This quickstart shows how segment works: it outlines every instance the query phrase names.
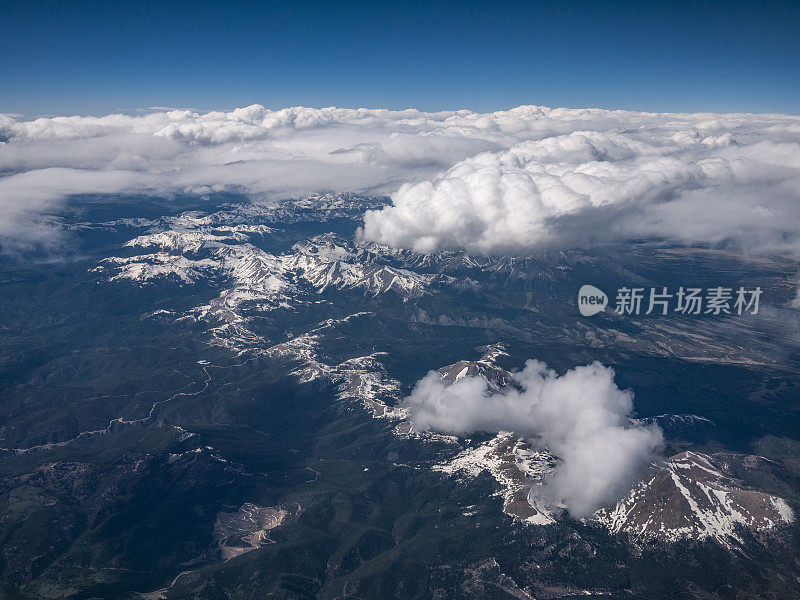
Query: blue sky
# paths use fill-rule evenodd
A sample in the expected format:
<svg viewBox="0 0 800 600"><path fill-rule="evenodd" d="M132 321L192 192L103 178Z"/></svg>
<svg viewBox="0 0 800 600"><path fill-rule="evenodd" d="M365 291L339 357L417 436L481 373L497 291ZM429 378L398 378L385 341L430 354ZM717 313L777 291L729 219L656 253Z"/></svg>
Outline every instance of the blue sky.
<svg viewBox="0 0 800 600"><path fill-rule="evenodd" d="M351 3L91 2L5 2L0 7L0 111L27 114L96 114L154 106L189 107L200 109L229 108L257 103L273 108L296 105L438 109L464 108L485 111L525 104L577 107L623 108L650 111L735 111L800 113L800 3L681 2L653 5L642 2L355 2Z"/></svg>

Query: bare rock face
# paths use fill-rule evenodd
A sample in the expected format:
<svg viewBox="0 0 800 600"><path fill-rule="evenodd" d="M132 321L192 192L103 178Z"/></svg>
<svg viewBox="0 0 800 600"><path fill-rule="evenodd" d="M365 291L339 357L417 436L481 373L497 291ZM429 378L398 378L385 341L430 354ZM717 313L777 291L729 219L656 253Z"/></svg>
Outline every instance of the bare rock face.
<svg viewBox="0 0 800 600"><path fill-rule="evenodd" d="M502 344L493 344L477 349L483 352L481 358L476 361L463 360L453 364L437 369L443 379L452 383L464 377L481 376L486 380L490 388L497 389L512 385L512 378L510 373L494 363L498 358L507 354Z"/></svg>
<svg viewBox="0 0 800 600"><path fill-rule="evenodd" d="M594 517L614 533L627 533L634 542L662 541L670 542L686 539L703 540L709 538L731 548L744 542L742 536L746 531L756 535L768 534L792 522L795 516L786 501L776 496L749 488L739 476L743 470L769 469L768 460L756 456L726 453L708 455L694 452L684 452L672 457L661 466L653 467L651 474L631 490L629 494L614 507L598 511Z"/></svg>

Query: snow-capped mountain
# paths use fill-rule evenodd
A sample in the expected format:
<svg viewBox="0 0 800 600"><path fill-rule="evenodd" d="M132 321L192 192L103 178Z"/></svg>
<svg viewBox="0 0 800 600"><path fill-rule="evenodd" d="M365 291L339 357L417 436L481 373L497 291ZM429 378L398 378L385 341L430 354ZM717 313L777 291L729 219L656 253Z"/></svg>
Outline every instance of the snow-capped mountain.
<svg viewBox="0 0 800 600"><path fill-rule="evenodd" d="M284 228L298 222L326 222L357 215L377 201L344 196L330 196L324 201L289 201L272 205L234 205L212 213L190 212L157 221L138 221L125 226L148 230L124 243L127 255L106 258L93 270L107 281L145 286L170 281L186 286L201 284L217 291L216 297L175 318L208 322L212 342L233 351L291 363L298 382L324 380L336 386L340 400L354 402L374 417L392 420L395 434L444 442L450 453L432 466L433 470L457 478L472 478L487 472L497 483L506 514L531 526L551 525L561 518L564 506L549 506L537 492L559 461L539 440L526 440L508 431L482 443L414 431L406 410L397 406L402 398L401 383L386 372L386 352L371 352L332 362L320 347L345 324L375 315L359 311L338 319L329 319L282 340L264 338L251 327L251 320L280 309L296 310L328 302L330 292L356 293L366 299L388 296L407 304L437 293L438 285L454 290L479 290L488 283L524 290L553 290L563 272L582 268L584 258L562 254L533 257L472 257L464 252L420 253L382 246L333 232L319 233L295 241L281 251L265 250L264 236L279 237ZM727 547L741 542L742 531L760 534L779 529L793 520L792 510L783 499L752 489L726 471L726 464L746 459L730 454L724 463L719 456L685 452L656 466L615 506L602 509L588 519L616 535L625 533L632 542L712 539ZM478 360L461 360L437 370L442 380L452 384L465 377L482 377L493 391L516 385L511 374L496 362L507 353L502 343L482 347ZM712 421L695 415L664 414L640 421L678 436L713 429ZM579 323L580 331L561 330L566 338L600 340L639 344L619 331L591 330L592 324ZM429 318L423 309L416 309L420 323ZM439 321L462 325L444 314ZM475 316L463 325L476 325Z"/></svg>
<svg viewBox="0 0 800 600"><path fill-rule="evenodd" d="M438 277L390 265L391 255L377 253L375 244L369 251L333 233L318 235L294 244L288 252L273 254L257 246L259 237L276 230L260 221L272 222L283 217L289 208L283 204L276 207L239 207L210 214L186 213L158 224L148 223L154 231L133 238L124 245L132 255L105 258L94 270L112 282L126 281L139 285L149 285L159 282L176 282L186 286L201 283L218 289L218 295L207 304L196 306L189 316L223 323L214 330L214 336L222 345L231 346L230 340L219 335L221 326L234 334L226 337L250 338L254 335L245 326L244 306L262 312L283 308L288 309L321 301L318 296L328 290L353 290L366 296L393 295L404 301L421 296ZM346 211L350 205L346 198L338 204L332 201L328 212ZM324 209L314 204L315 215ZM302 209L293 203L293 214ZM246 218L244 224L236 220Z"/></svg>
<svg viewBox="0 0 800 600"><path fill-rule="evenodd" d="M710 538L727 547L743 544L743 534L769 534L794 521L794 513L784 499L748 487L734 472L767 470L771 467L766 460L757 456L728 453L706 454L687 451L669 458L663 465L654 466L650 475L636 486L615 507L598 511L596 519L614 533L624 532L636 542L660 541L670 542L685 539L702 540Z"/></svg>
<svg viewBox="0 0 800 600"><path fill-rule="evenodd" d="M793 511L784 499L749 487L740 477L743 472L769 470L768 460L757 456L727 453L709 455L696 452L684 452L651 467L651 473L634 486L630 493L613 507L600 509L589 520L600 524L614 534L626 533L633 542L674 542L687 539L701 541L709 538L727 547L743 543L742 535L774 533L795 520ZM474 477L485 471L496 480L504 500L504 512L528 524L543 525L554 523L561 508L546 505L539 497L538 488L555 468L558 458L532 440L525 440L511 432L501 432L491 440L468 448L433 468L451 475ZM476 361L461 361L439 369L442 379L452 383L465 376L481 376L494 390L512 383L511 374L496 365L494 360L505 352L501 345L493 345ZM710 420L694 415L659 415L646 422L686 427L709 426Z"/></svg>
<svg viewBox="0 0 800 600"><path fill-rule="evenodd" d="M173 279L185 284L207 281L221 280L232 286L229 290L237 290L236 304L245 300L261 301L263 308L290 307L292 302L303 301L306 297L304 284L315 292L320 293L328 289L354 289L373 296L392 292L405 299L420 296L434 277L382 264L363 263L358 260L363 254L354 245L331 234L317 236L303 243L294 244L290 253L273 255L245 241L250 231L235 228L228 231L216 229L194 231L170 231L140 236L127 243L126 247L158 251L126 257L114 257L107 259L97 268L98 272L111 272L110 281L127 280L141 284L147 284L159 279Z"/></svg>
<svg viewBox="0 0 800 600"><path fill-rule="evenodd" d="M145 598L213 596L224 581L253 581L254 599L298 589L298 598L378 597L399 572L405 585L431 586L437 597L569 598L583 596L652 600L656 589L680 589L686 598L729 598L732 587L751 597L769 581L776 598L797 598L797 452L793 400L798 390L791 353L776 351L788 315L769 303L778 289L795 298L797 267L789 261L747 262L722 252L625 247L561 253L544 249L525 256L477 256L465 251L413 252L362 240L363 212L384 206L387 199L332 195L264 203L195 199L137 213L112 202L64 218L64 229L82 244L80 261L54 265L22 265L3 272L1 289L28 299L28 303L4 302L5 378L0 457L11 475L3 479L0 533L8 550L0 564L2 575L38 597L114 597L115 589L135 590ZM555 484L570 459L547 431L516 409L512 417L481 432L483 400L529 399L530 381L517 372L530 359L552 367L551 384L594 360L614 371L612 397L634 403L619 414L621 428L661 430L666 444L642 460L623 484L580 518ZM575 308L575 290L590 281L612 297L616 285L668 285L681 284L764 286L763 312L753 318L597 314L583 319ZM438 392L478 390L458 419L472 418L472 429L425 428L411 399L424 379ZM593 385L583 381L560 400L565 404ZM98 572L100 552L123 561ZM760 457L708 450L749 447ZM707 575L702 556L727 569ZM661 585L652 582L654 560L660 564ZM601 444L591 455L605 457Z"/></svg>
<svg viewBox="0 0 800 600"><path fill-rule="evenodd" d="M493 344L477 350L483 351L482 356L476 361L463 360L448 366L442 367L438 370L443 380L453 383L464 377L480 376L485 379L488 384L493 390L513 384L508 371L497 366L496 360L502 356L508 356L502 344Z"/></svg>

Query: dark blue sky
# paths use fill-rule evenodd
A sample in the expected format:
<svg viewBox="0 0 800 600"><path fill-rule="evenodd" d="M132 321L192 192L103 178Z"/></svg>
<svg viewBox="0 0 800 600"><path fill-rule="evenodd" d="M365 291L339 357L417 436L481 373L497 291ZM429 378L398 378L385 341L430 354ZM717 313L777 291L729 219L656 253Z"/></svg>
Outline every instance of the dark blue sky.
<svg viewBox="0 0 800 600"><path fill-rule="evenodd" d="M576 107L590 106L658 111L735 111L800 113L800 2L691 2L650 4L646 2L357 2L349 3L95 2L1 2L0 7L0 112L36 114L99 113L153 106L224 108L260 103L272 108L292 105L439 109L468 108L483 111L528 104Z"/></svg>

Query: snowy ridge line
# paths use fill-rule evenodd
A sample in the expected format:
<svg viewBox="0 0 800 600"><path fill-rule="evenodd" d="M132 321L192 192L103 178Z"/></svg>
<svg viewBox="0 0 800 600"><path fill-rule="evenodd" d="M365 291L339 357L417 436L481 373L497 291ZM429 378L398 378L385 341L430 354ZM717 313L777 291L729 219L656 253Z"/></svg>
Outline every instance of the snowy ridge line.
<svg viewBox="0 0 800 600"><path fill-rule="evenodd" d="M404 420L407 416L404 410L386 404L386 400L399 401L400 395L400 382L389 377L379 359L386 352L376 352L363 356L352 358L336 365L331 365L322 361L318 355L317 350L322 332L352 319L375 314L368 312L358 312L340 319L328 319L312 330L285 342L277 344L263 351L267 356L298 360L301 364L291 372L302 384L319 379L325 379L338 386L338 399L343 400L357 400L375 418L386 418L394 420Z"/></svg>
<svg viewBox="0 0 800 600"><path fill-rule="evenodd" d="M433 470L450 475L461 475L472 479L485 471L494 478L500 488L494 495L503 497L504 502L503 511L513 518L532 525L546 525L555 523L554 513L531 497L531 490L555 467L555 457L545 450L535 450L526 442L511 432L501 432L492 439L473 448L469 448L461 452L453 458L432 466Z"/></svg>
<svg viewBox="0 0 800 600"><path fill-rule="evenodd" d="M784 499L749 488L733 472L739 467L744 470L768 468L772 461L760 457L729 453L709 455L696 452L684 452L650 468L650 473L633 486L627 495L613 506L602 508L583 520L598 524L616 535L624 533L633 544L671 543L687 539L698 541L710 539L731 550L744 544L744 532L759 536L769 535L795 520L794 512ZM540 493L546 479L555 469L559 459L534 440L526 440L511 432L503 431L488 441L473 447L469 439L457 441L464 448L454 456L433 466L434 470L453 476L474 478L485 472L495 479L499 489L495 493L504 499L504 513L528 525L548 525L556 522L564 506L550 506ZM466 376L483 377L493 390L511 384L510 374L497 366L494 360L506 353L500 343L483 348L484 355L477 361L461 361L439 369L438 373L443 380L453 383ZM642 422L665 422L686 426L713 426L713 422L702 416L663 414Z"/></svg>
<svg viewBox="0 0 800 600"><path fill-rule="evenodd" d="M710 538L730 549L744 544L743 531L749 531L754 534L767 534L795 521L794 513L785 500L776 496L747 488L729 471L727 461L733 461L754 467L769 461L760 457L731 454L708 455L695 452L685 452L672 457L660 466L654 466L650 476L635 486L616 506L598 511L594 518L613 533L625 533L636 543L659 541L673 542L684 539L704 540ZM671 506L672 510L666 511L663 506Z"/></svg>
<svg viewBox="0 0 800 600"><path fill-rule="evenodd" d="M127 257L108 257L92 270L106 276L109 282L129 281L141 285L150 285L158 281L172 280L182 285L209 284L219 289L219 295L207 304L196 307L181 317L221 323L212 329L211 335L216 344L233 349L244 344L260 341L257 335L247 329L245 311L250 308L260 312L282 309L292 310L299 306L325 301L315 297L330 289L361 290L367 298L391 293L405 301L422 296L433 282L443 277L431 274L421 275L410 270L387 264L393 253L381 255L376 246L366 250L333 234L323 234L295 244L289 253L273 255L258 247L253 236L260 237L275 230L261 223L253 222L273 214L274 207L243 205L210 214L191 212L162 220L169 229L147 233L129 240L124 246L140 253ZM286 203L295 211L300 201ZM251 220L237 223L244 215ZM340 198L335 197L331 201L335 207ZM319 211L319 207L306 200Z"/></svg>
<svg viewBox="0 0 800 600"><path fill-rule="evenodd" d="M290 252L278 255L271 254L256 246L257 238L275 231L262 221L284 211L313 210L317 218L329 211L340 211L382 204L373 200L333 194L330 198L310 198L271 205L237 205L209 214L193 211L162 219L162 229L140 235L128 241L123 247L140 252L128 257L108 257L92 270L112 282L128 281L140 285L150 285L158 281L172 280L182 285L205 284L219 290L217 297L178 316L177 320L209 321L214 324L209 331L212 343L242 355L253 347L265 347L270 343L248 328L249 316L280 309L293 310L301 306L324 302L318 296L331 289L361 290L367 298L392 293L404 302L422 296L435 280L449 277L430 274L423 275L386 263L396 259L395 252L372 245L367 250L334 234L322 234L294 244ZM362 385L379 385L362 368Z"/></svg>
<svg viewBox="0 0 800 600"><path fill-rule="evenodd" d="M494 478L500 489L494 495L503 497L503 511L514 519L532 525L547 525L555 522L555 514L535 495L535 489L556 466L556 458L544 448L534 448L530 443L511 432L501 431L492 439L474 447L467 447L454 457L432 466L433 470L453 476L473 478L485 472ZM504 344L494 343L477 349L483 353L477 361L461 361L441 368L437 371L442 379L453 383L466 376L481 376L493 391L513 384L510 373L496 365L496 359L508 355ZM468 446L471 440L465 440Z"/></svg>
<svg viewBox="0 0 800 600"><path fill-rule="evenodd" d="M710 539L729 549L740 547L745 543L743 535L746 530L755 535L768 535L795 521L794 511L783 498L746 488L714 465L715 457L688 451L670 459L663 465L653 465L651 474L635 485L626 497L613 506L599 510L584 521L597 523L616 535L624 533L633 544L671 543L689 539L696 541ZM499 489L493 494L504 498L504 513L528 525L548 525L556 522L560 509L553 511L538 495L539 486L555 467L558 459L544 449L534 450L528 443L511 432L501 432L489 441L463 450L452 458L434 465L433 469L448 475L472 479L485 472L495 479ZM762 461L760 457L732 455L739 460Z"/></svg>

